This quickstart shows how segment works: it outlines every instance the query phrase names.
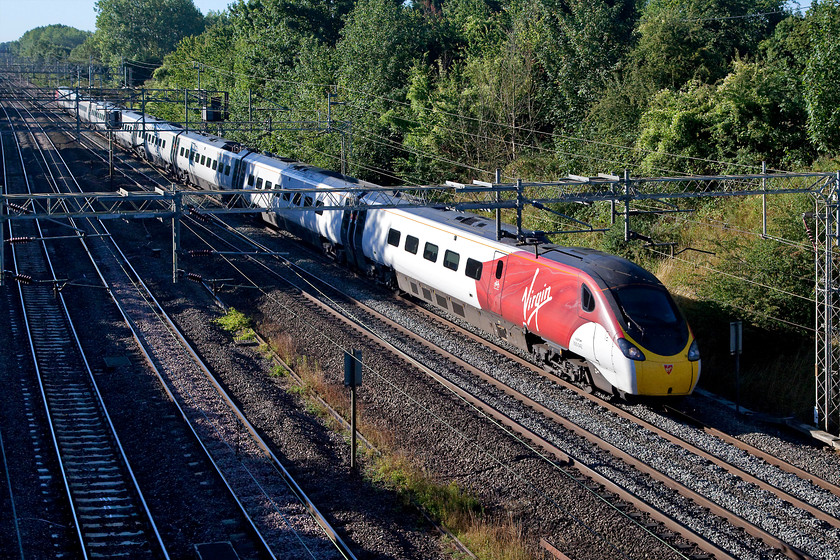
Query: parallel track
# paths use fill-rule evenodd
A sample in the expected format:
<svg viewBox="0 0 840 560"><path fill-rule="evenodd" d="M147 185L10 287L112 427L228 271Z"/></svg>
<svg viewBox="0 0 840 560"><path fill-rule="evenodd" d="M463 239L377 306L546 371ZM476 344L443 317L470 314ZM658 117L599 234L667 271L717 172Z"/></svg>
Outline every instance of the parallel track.
<svg viewBox="0 0 840 560"><path fill-rule="evenodd" d="M110 240L110 249L98 243L92 247L92 259L97 262L101 281L106 285L161 383L177 406L213 465L272 557L280 557L294 550L295 557L330 558L356 558L351 550L303 491L220 385L136 272L118 246ZM89 220L89 225L97 234L110 239L110 232L101 224Z"/></svg>
<svg viewBox="0 0 840 560"><path fill-rule="evenodd" d="M84 558L130 557L135 558L169 558L140 491L109 417L66 308L62 294L53 290L58 287L46 242L19 245L12 248L14 272L38 270L48 271L53 282L39 282L24 289L19 281L18 288L27 334L53 442L78 536L81 553ZM37 221L10 228L11 235L43 239L44 231ZM18 144L17 158L27 186L32 191ZM10 127L14 133L11 116L5 115Z"/></svg>
<svg viewBox="0 0 840 560"><path fill-rule="evenodd" d="M597 435L587 433L581 428L556 417L556 421L564 423L567 428L600 445L623 460L635 465L640 470L657 478L663 483L687 495L691 495L696 502L720 515L793 558L811 558L806 553L782 539L776 537L752 523L706 499L683 485L660 475L629 455L608 444L604 444ZM621 417L632 421L675 445L686 448L692 453L734 473L743 480L773 494L780 500L790 503L835 528L840 527L840 520L822 511L816 506L810 504L753 476L739 467L726 463L697 447L680 441L666 432L628 414L619 407L602 402L598 403ZM677 531L684 531L683 527L662 513L651 512L649 513ZM727 553L718 547L709 544L700 546L718 557L726 557ZM837 488L831 484L815 482L830 492L837 494ZM573 458L561 452L550 451L566 462L573 462ZM497 381L487 378L486 380L509 394L513 393L512 389L501 387ZM801 473L778 463L779 468L803 477ZM686 533L685 537L697 543L697 535ZM544 440L539 444L548 449L555 446ZM539 403L529 400L528 405L532 407L540 407ZM545 409L542 414L552 418L552 411ZM530 439L535 437L534 432L527 432ZM533 365L527 364L530 369L537 370ZM628 501L634 501L634 498L627 496ZM495 414L489 408L487 414ZM515 428L522 433L523 427ZM506 422L501 416L496 419ZM520 394L517 399L525 400ZM578 388L573 390L582 393ZM601 475L593 474L596 478ZM470 397L463 395L465 399Z"/></svg>

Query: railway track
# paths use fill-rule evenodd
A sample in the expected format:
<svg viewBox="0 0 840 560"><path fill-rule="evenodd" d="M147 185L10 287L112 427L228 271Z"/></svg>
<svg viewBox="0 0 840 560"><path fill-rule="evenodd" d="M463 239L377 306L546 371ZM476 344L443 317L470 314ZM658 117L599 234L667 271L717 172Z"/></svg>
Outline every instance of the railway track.
<svg viewBox="0 0 840 560"><path fill-rule="evenodd" d="M135 478L78 340L75 326L67 311L63 295L56 290L61 280L56 278L47 244L43 242L12 247L14 272L18 280L18 293L24 316L23 328L27 335L52 442L78 539L79 551L83 558L110 558L122 556L137 558L169 558ZM10 228L12 237L44 238L44 231L38 222ZM31 278L20 274L20 270L42 270L49 273L48 279L23 288L22 284L31 282ZM32 190L18 143L15 149L24 183ZM4 165L16 158L7 158L4 145ZM6 115L11 131L16 133L10 117Z"/></svg>
<svg viewBox="0 0 840 560"><path fill-rule="evenodd" d="M218 383L136 273L122 251L111 241L90 244L91 259L97 263L97 273L132 329L148 360L172 399L179 405L182 417L189 422L193 432L268 551L269 557L279 557L293 550L296 557L328 558L354 558L353 553L301 489ZM101 224L89 220L86 225L97 236L110 239L110 232Z"/></svg>
<svg viewBox="0 0 840 560"><path fill-rule="evenodd" d="M606 414L599 415L596 420L577 424L556 413L552 409L487 375L454 356L447 354L446 359L462 367L546 417L635 468L640 472L694 502L695 508L685 510L682 521L672 511L683 507L673 503L671 508L654 506L646 499L628 492L597 469L588 468L587 461L575 457L491 407L486 407L486 412L551 452L560 461L575 465L591 478L612 491L666 527L665 534L673 532L718 558L741 558L744 552L732 537L716 539L727 544L716 544L714 537L704 538L705 531L716 532L691 517L706 516L711 512L775 550L793 558L821 558L826 551L837 550L836 530L840 525L840 519L823 509L837 509L838 488L811 475L775 460L776 470L766 480L752 473L750 463L767 458L761 452L740 444L741 455L731 439L716 436L726 445L715 445L708 442L691 443L615 405L593 397L580 388L568 386L582 402L601 407ZM366 308L363 312L376 318L359 320L360 312L355 310L340 312L352 323L378 333L378 338L387 329L399 334L383 337L394 339L414 338L417 343L424 342L407 330ZM628 452L624 435L629 433L627 421L639 430L634 437L648 449L657 449L656 459L683 466L683 476L655 465L657 461L637 458L638 450ZM713 482L724 488L715 494L729 494L729 499L720 504L696 488ZM508 358L553 384L558 380L512 353L506 353ZM458 334L478 343L479 338L462 328ZM481 400L461 393L476 406L486 406ZM623 435L611 442L605 440L604 432ZM440 322L440 317L423 309L425 317ZM571 417L587 416L578 403L576 415L572 410ZM385 329L369 328L373 322L388 323ZM776 514L767 524L767 503ZM610 414L621 420L620 424L605 420ZM422 367L429 359L415 359L416 366ZM325 297L333 310L336 297ZM679 482L687 472L690 479L687 483ZM441 323L441 328L453 329L451 323ZM716 452L706 451L703 447L718 447ZM662 450L671 448L678 450L665 455ZM676 543L675 548L684 549L684 543ZM781 511L790 514L783 521ZM700 470L696 464L706 465Z"/></svg>
<svg viewBox="0 0 840 560"><path fill-rule="evenodd" d="M594 420L565 424L567 429L600 446L623 461L632 463L641 471L648 471L648 475L657 478L659 483L691 496L697 506L682 513L683 518L702 515L709 509L724 517L753 536L766 542L770 548L794 558L817 558L837 552L836 541L837 518L823 510L835 508L831 503L837 496L837 488L827 483L817 483L818 491L804 490L809 496L802 496L802 490L788 488L801 484L802 477L808 475L781 464L775 466L798 481L777 473L770 477L752 474L753 466L743 464L753 462L757 452L741 447L748 456L727 460L716 454L733 456L734 442L726 442L729 447L714 453L704 450L708 443L690 444L645 420L634 419L621 407L614 407L608 403L596 402L595 406L606 409L606 414L596 416ZM689 455L669 454L668 461L683 463L685 472L704 485L718 482L724 472L733 474L729 489L722 492L735 495L734 490L739 489L739 494L725 506L684 484L678 483L674 476L665 474L656 468L644 464L644 460L634 457L634 452L627 450L627 440L641 449L649 449L637 453L651 455L650 449L678 448ZM704 540L700 532L687 532L682 535L692 542L698 542L705 551L718 557L748 557L749 550L743 551L738 536L713 536L706 545L699 541ZM600 461L576 457L535 432L521 427L521 422L513 422L510 428L520 430L536 441L541 438L541 446L560 450L554 455L567 463L573 462L579 465ZM660 513L649 510L648 515L665 523L675 532L683 532L691 520L673 521L678 515L660 507ZM562 416L585 417L593 401L580 401L588 404L572 404L575 400L589 398L579 393L572 399L564 398L566 410ZM557 421L556 405L543 406L544 398L534 399L527 397L531 408L544 408L542 416ZM495 383L495 390L511 396L517 392L510 387L502 389L497 380L485 379L486 383ZM355 323L365 325L382 319L372 317L359 321L359 312L352 312ZM786 523L800 533L790 532L783 536L778 536L778 528ZM604 443L604 431L612 431L620 435L613 442ZM688 558L697 552L685 552L679 543L674 545L678 552ZM602 484L613 485L618 493L621 486L602 478ZM767 517L767 502L775 513L771 519ZM621 422L613 422L609 415L621 418ZM782 521L780 513L793 513ZM407 332L400 332L397 338L407 337ZM656 423L667 424L670 419L666 418ZM740 507L745 510L740 513L731 511ZM630 422L637 427L631 430L626 422ZM633 501L640 498L627 496L626 500ZM499 421L505 416L510 421L511 415L503 414ZM710 434L716 439L721 440L720 435ZM597 427L584 427L593 422ZM536 368L528 364L532 374ZM521 401L526 399L520 395L515 397ZM704 472L699 468L708 463ZM389 325L387 329L402 328ZM593 476L604 476L596 471ZM452 356L446 356L446 360L452 361ZM492 414L491 406L486 414ZM697 439L695 433L690 438Z"/></svg>

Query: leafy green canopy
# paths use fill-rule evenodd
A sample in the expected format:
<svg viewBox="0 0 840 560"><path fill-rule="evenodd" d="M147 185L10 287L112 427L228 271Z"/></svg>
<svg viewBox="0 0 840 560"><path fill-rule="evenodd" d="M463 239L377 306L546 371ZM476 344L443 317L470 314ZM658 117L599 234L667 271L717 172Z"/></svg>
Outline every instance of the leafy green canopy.
<svg viewBox="0 0 840 560"><path fill-rule="evenodd" d="M95 8L97 12L96 29L93 41L105 60L110 60L112 64L119 63L122 58L159 65L166 54L174 50L179 41L185 37L201 33L204 29L204 18L191 0L97 0Z"/></svg>
<svg viewBox="0 0 840 560"><path fill-rule="evenodd" d="M21 56L38 60L51 61L67 60L73 50L82 44L92 34L69 26L58 24L35 28L28 31L16 42L16 54Z"/></svg>

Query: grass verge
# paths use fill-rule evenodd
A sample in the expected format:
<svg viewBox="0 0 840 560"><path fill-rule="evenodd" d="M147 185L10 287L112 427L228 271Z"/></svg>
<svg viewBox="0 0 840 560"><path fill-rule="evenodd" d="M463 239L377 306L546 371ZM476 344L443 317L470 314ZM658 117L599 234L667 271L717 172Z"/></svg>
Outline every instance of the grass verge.
<svg viewBox="0 0 840 560"><path fill-rule="evenodd" d="M489 560L524 560L534 558L527 545L520 525L510 518L497 519L487 514L477 498L454 483L441 483L405 452L395 448L393 435L384 427L368 422L363 405L357 402L358 431L375 446L376 450L363 452L364 458L362 462L366 478L374 485L392 490L407 504L418 506L438 523L446 527L479 558ZM345 431L344 426L333 420L319 402L312 397L316 394L345 418L349 418L349 399L347 391L342 385L330 382L318 363L300 354L292 338L285 333L273 332L270 337L270 346L281 360L291 366L303 381L302 385L290 390L305 399L307 410L324 418L333 429ZM275 330L267 325L266 332Z"/></svg>

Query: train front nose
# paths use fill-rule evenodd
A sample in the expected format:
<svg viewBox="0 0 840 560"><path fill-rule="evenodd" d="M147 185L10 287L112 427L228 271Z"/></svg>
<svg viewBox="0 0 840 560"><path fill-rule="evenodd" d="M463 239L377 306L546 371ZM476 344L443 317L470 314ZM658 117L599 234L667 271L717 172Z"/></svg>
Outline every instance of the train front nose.
<svg viewBox="0 0 840 560"><path fill-rule="evenodd" d="M674 356L661 356L645 351L646 360L635 363L637 387L638 394L655 396L680 395L689 395L693 390L700 375L700 360L690 361L687 356L687 350Z"/></svg>

